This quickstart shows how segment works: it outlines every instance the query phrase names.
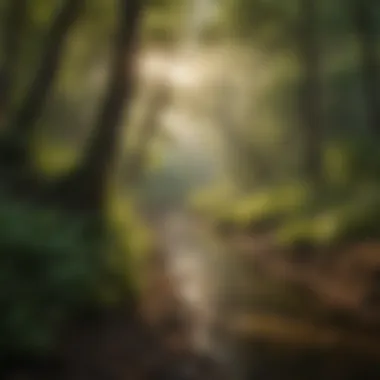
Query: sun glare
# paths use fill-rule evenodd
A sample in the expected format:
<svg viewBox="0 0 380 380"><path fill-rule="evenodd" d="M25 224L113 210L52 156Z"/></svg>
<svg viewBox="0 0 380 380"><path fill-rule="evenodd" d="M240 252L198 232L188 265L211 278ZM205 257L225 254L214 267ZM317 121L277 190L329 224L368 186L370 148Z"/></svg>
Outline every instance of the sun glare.
<svg viewBox="0 0 380 380"><path fill-rule="evenodd" d="M143 80L147 82L166 81L175 88L179 87L184 88L196 86L202 82L202 69L197 65L195 60L190 57L186 53L186 56L178 56L157 52L153 52L142 57L140 63L140 75L142 76Z"/></svg>

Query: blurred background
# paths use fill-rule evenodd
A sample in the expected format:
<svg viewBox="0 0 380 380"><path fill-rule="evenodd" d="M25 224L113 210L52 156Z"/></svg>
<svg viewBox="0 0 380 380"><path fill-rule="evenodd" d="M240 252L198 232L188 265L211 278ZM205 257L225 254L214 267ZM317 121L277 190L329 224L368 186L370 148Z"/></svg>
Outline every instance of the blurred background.
<svg viewBox="0 0 380 380"><path fill-rule="evenodd" d="M378 379L380 375L380 148L380 3L368 0L0 0L0 377L6 380L199 379L328 379L335 380Z"/></svg>

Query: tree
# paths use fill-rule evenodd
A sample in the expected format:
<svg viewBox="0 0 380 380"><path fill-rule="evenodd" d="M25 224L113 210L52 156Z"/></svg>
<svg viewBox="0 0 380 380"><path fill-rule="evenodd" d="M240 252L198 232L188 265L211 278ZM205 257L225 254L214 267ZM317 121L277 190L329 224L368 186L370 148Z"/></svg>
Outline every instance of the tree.
<svg viewBox="0 0 380 380"><path fill-rule="evenodd" d="M44 199L49 198L54 202L58 202L65 209L83 211L102 211L106 199L105 194L108 184L109 177L113 170L119 150L119 138L122 126L123 111L127 101L131 97L133 88L134 68L140 17L142 13L142 3L138 0L118 0L119 8L118 25L115 38L114 53L109 82L102 107L93 132L93 138L90 142L83 160L79 167L43 195Z"/></svg>
<svg viewBox="0 0 380 380"><path fill-rule="evenodd" d="M222 98L217 112L218 118L218 124L223 137L227 144L227 148L230 153L228 156L229 161L232 162L232 171L236 181L246 190L251 190L255 182L263 183L268 181L271 177L272 172L269 164L262 155L260 150L253 143L245 137L241 135L236 120L233 116L235 103L233 97L234 91L234 87L227 84L220 92Z"/></svg>
<svg viewBox="0 0 380 380"><path fill-rule="evenodd" d="M140 179L145 166L148 153L148 149L151 142L155 135L159 121L159 118L163 109L167 106L170 101L171 89L168 84L159 82L152 91L144 118L141 122L139 128L140 132L138 138L135 148L128 156L126 162L124 179L125 177L125 184L128 186L134 183Z"/></svg>
<svg viewBox="0 0 380 380"><path fill-rule="evenodd" d="M30 87L20 107L11 117L8 129L13 133L21 135L27 141L34 129L53 83L58 68L63 54L66 40L70 30L73 26L74 22L78 19L84 4L84 0L68 0L62 6L58 13L46 38L46 44L41 58L41 62Z"/></svg>
<svg viewBox="0 0 380 380"><path fill-rule="evenodd" d="M380 97L379 88L380 82L378 66L379 62L377 54L377 34L375 16L377 2L369 0L353 0L349 3L352 14L352 19L360 48L361 60L361 72L363 88L366 100L367 114L367 118L370 129L377 135L380 127Z"/></svg>
<svg viewBox="0 0 380 380"><path fill-rule="evenodd" d="M12 168L11 171L17 171L24 170L28 163L29 145L30 139L35 131L36 125L48 96L52 86L63 52L66 39L70 29L78 18L79 14L84 3L82 0L67 0L59 10L50 30L47 35L46 42L43 52L40 64L29 88L22 102L16 110L9 115L3 115L7 121L6 132L1 141L2 161L5 161L5 165ZM6 97L5 102L9 102L9 95L15 82L10 82L10 64L15 65L16 58L16 51L12 48L8 47L5 53L4 74L8 83L6 85ZM16 14L19 19L21 10L10 7L10 12ZM16 42L9 37L9 45ZM9 26L8 33L14 33ZM14 1L13 5L22 3Z"/></svg>
<svg viewBox="0 0 380 380"><path fill-rule="evenodd" d="M292 78L290 83L286 83L287 91L280 90L281 83L277 79L274 90L271 94L272 98L281 97L281 92L286 93L286 98L295 98L297 105L296 113L299 125L297 133L301 136L302 151L301 156L301 169L304 175L315 183L319 182L321 178L321 152L323 140L323 125L321 93L321 50L319 44L319 22L326 20L320 18L321 14L319 5L313 0L301 0L282 2L255 0L251 1L245 0L231 2L234 12L230 13L236 16L234 27L239 30L248 44L263 52L264 56L271 62L276 61L279 56L294 55L298 62L297 79ZM278 110L273 108L277 107L276 100L271 100L272 112L279 114ZM292 125L281 124L277 127L293 129ZM293 89L297 86L297 93L294 97ZM324 1L321 6L325 7ZM268 169L263 171L268 173Z"/></svg>
<svg viewBox="0 0 380 380"><path fill-rule="evenodd" d="M27 11L27 4L26 0L10 1L7 3L3 32L3 61L0 70L0 112L1 116L0 123L4 122L4 118L6 117L11 100L12 93L11 84L15 77L15 71L16 63L19 58L19 54L21 39Z"/></svg>
<svg viewBox="0 0 380 380"><path fill-rule="evenodd" d="M33 171L30 164L31 152L29 147L53 85L57 81L67 37L72 30L75 21L83 19L80 13L85 2L80 0L60 0L56 15L47 31L40 62L24 98L15 109L9 109L10 116L5 133L1 136L0 157L0 176L2 189L0 196L0 234L8 232L8 238L0 239L3 245L0 266L9 286L0 293L0 302L4 311L0 321L0 330L5 339L0 345L0 355L35 355L34 348L42 350L37 354L46 354L56 343L61 329L72 318L83 312L106 306L101 303L103 290L112 292L116 300L129 311L134 311L133 298L130 294L133 280L127 271L126 258L129 252L125 249L117 249L108 239L108 219L103 207L108 195L107 181L112 173L117 156L119 136L123 127L122 116L133 89L134 67L142 6L142 0L115 0L115 31L112 62L110 66L109 82L93 130L93 138L89 143L82 162L68 176L50 181ZM16 59L14 50L6 49L4 62ZM10 90L15 88L15 74L10 83ZM19 4L18 0L9 0L10 6ZM22 42L29 41L24 33ZM17 60L26 58L21 53ZM35 297L29 297L31 288ZM25 301L26 294L30 299Z"/></svg>
<svg viewBox="0 0 380 380"><path fill-rule="evenodd" d="M143 6L139 0L117 0L118 12L110 77L104 100L92 132L93 137L89 143L83 160L75 170L66 177L56 183L48 184L32 175L19 177L12 188L24 195L28 194L42 202L51 202L67 210L96 211L102 209L108 178L113 169L118 152L118 142L121 129L124 108L132 93L133 88L134 68L140 19ZM12 116L8 128L8 133L3 140L3 162L7 167L12 166L13 170L17 167L18 172L24 172L28 166L29 143L55 78L62 56L66 38L72 27L74 21L79 19L80 12L83 8L84 1L67 0L61 7L48 35L40 66L22 103Z"/></svg>
<svg viewBox="0 0 380 380"><path fill-rule="evenodd" d="M305 161L305 171L307 176L312 182L317 183L321 180L321 147L323 130L321 108L321 98L320 55L317 28L318 23L317 10L317 4L315 0L299 0L299 33L298 37L299 49L298 53L302 72L301 76L300 101L300 115L301 131L304 137Z"/></svg>

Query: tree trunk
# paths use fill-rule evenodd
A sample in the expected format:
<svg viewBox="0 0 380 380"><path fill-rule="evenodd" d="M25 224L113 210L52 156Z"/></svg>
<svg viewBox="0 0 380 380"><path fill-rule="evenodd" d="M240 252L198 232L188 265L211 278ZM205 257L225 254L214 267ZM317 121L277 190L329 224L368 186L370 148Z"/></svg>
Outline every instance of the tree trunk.
<svg viewBox="0 0 380 380"><path fill-rule="evenodd" d="M375 12L376 2L369 0L354 0L352 4L352 16L360 47L361 55L361 71L363 87L366 100L367 112L367 118L370 129L377 135L380 131L380 105L379 86L380 84L378 68L379 62L377 56L376 25L374 17L372 13Z"/></svg>
<svg viewBox="0 0 380 380"><path fill-rule="evenodd" d="M170 88L164 83L160 83L154 90L148 105L146 114L140 126L141 131L136 148L129 158L121 174L124 179L123 184L127 186L131 185L139 181L143 173L144 167L148 153L148 148L150 143L154 137L159 123L159 117L162 111L168 104L170 100Z"/></svg>
<svg viewBox="0 0 380 380"><path fill-rule="evenodd" d="M317 25L318 21L317 12L317 0L300 0L300 6L299 57L302 71L301 78L300 98L299 102L300 108L300 128L303 136L304 150L304 169L306 176L312 183L317 184L322 180L321 149L323 134L320 80L320 59L319 54Z"/></svg>
<svg viewBox="0 0 380 380"><path fill-rule="evenodd" d="M26 155L26 147L23 145L27 144L35 129L36 124L41 114L46 101L53 84L54 79L63 54L67 35L74 22L78 19L79 14L84 4L84 0L67 0L62 6L47 36L46 46L41 57L41 62L33 81L19 109L16 110L9 123L9 128L12 138L16 138L22 141L22 146L19 153Z"/></svg>
<svg viewBox="0 0 380 380"><path fill-rule="evenodd" d="M3 37L3 61L0 70L0 123L2 124L6 118L8 113L12 95L12 87L15 77L15 70L18 58L19 58L20 43L27 12L27 4L26 0L9 0L7 12L4 22Z"/></svg>
<svg viewBox="0 0 380 380"><path fill-rule="evenodd" d="M237 182L247 191L251 190L254 183L260 182L262 184L267 182L271 179L272 171L268 161L263 157L261 153L254 145L252 141L246 139L237 128L238 126L233 116L234 98L234 87L224 83L221 92L222 99L217 111L219 121L218 125L226 143L229 155L232 159L231 171Z"/></svg>
<svg viewBox="0 0 380 380"><path fill-rule="evenodd" d="M60 203L61 207L75 211L98 212L104 208L109 177L115 168L115 162L119 152L119 146L122 128L123 112L126 106L125 101L131 97L133 84L137 37L143 5L141 0L118 0L119 6L119 27L115 39L114 53L109 84L101 111L93 132L94 136L89 146L83 162L78 169L62 180L49 195L53 202Z"/></svg>

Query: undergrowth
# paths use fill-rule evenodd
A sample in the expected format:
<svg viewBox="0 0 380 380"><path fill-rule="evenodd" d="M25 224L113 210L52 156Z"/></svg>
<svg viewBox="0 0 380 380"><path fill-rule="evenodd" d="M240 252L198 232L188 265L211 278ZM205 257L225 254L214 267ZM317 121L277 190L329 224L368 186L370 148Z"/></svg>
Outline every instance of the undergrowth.
<svg viewBox="0 0 380 380"><path fill-rule="evenodd" d="M0 329L0 356L9 355L46 354L53 348L59 336L62 326L77 315L93 308L103 307L119 300L131 291L131 279L127 270L130 245L117 245L112 235L93 220L64 215L61 211L42 209L31 204L20 202L1 194L0 199ZM124 240L128 241L128 231L124 231Z"/></svg>
<svg viewBox="0 0 380 380"><path fill-rule="evenodd" d="M373 140L359 140L352 137L326 143L323 153L323 167L325 182L319 187L312 186L300 177L295 180L271 186L257 188L243 195L233 191L225 192L220 188L207 190L196 195L190 202L195 209L202 212L224 231L228 228L252 234L266 232L271 232L280 247L290 248L304 242L310 246L327 246L349 242L380 238L380 153Z"/></svg>

